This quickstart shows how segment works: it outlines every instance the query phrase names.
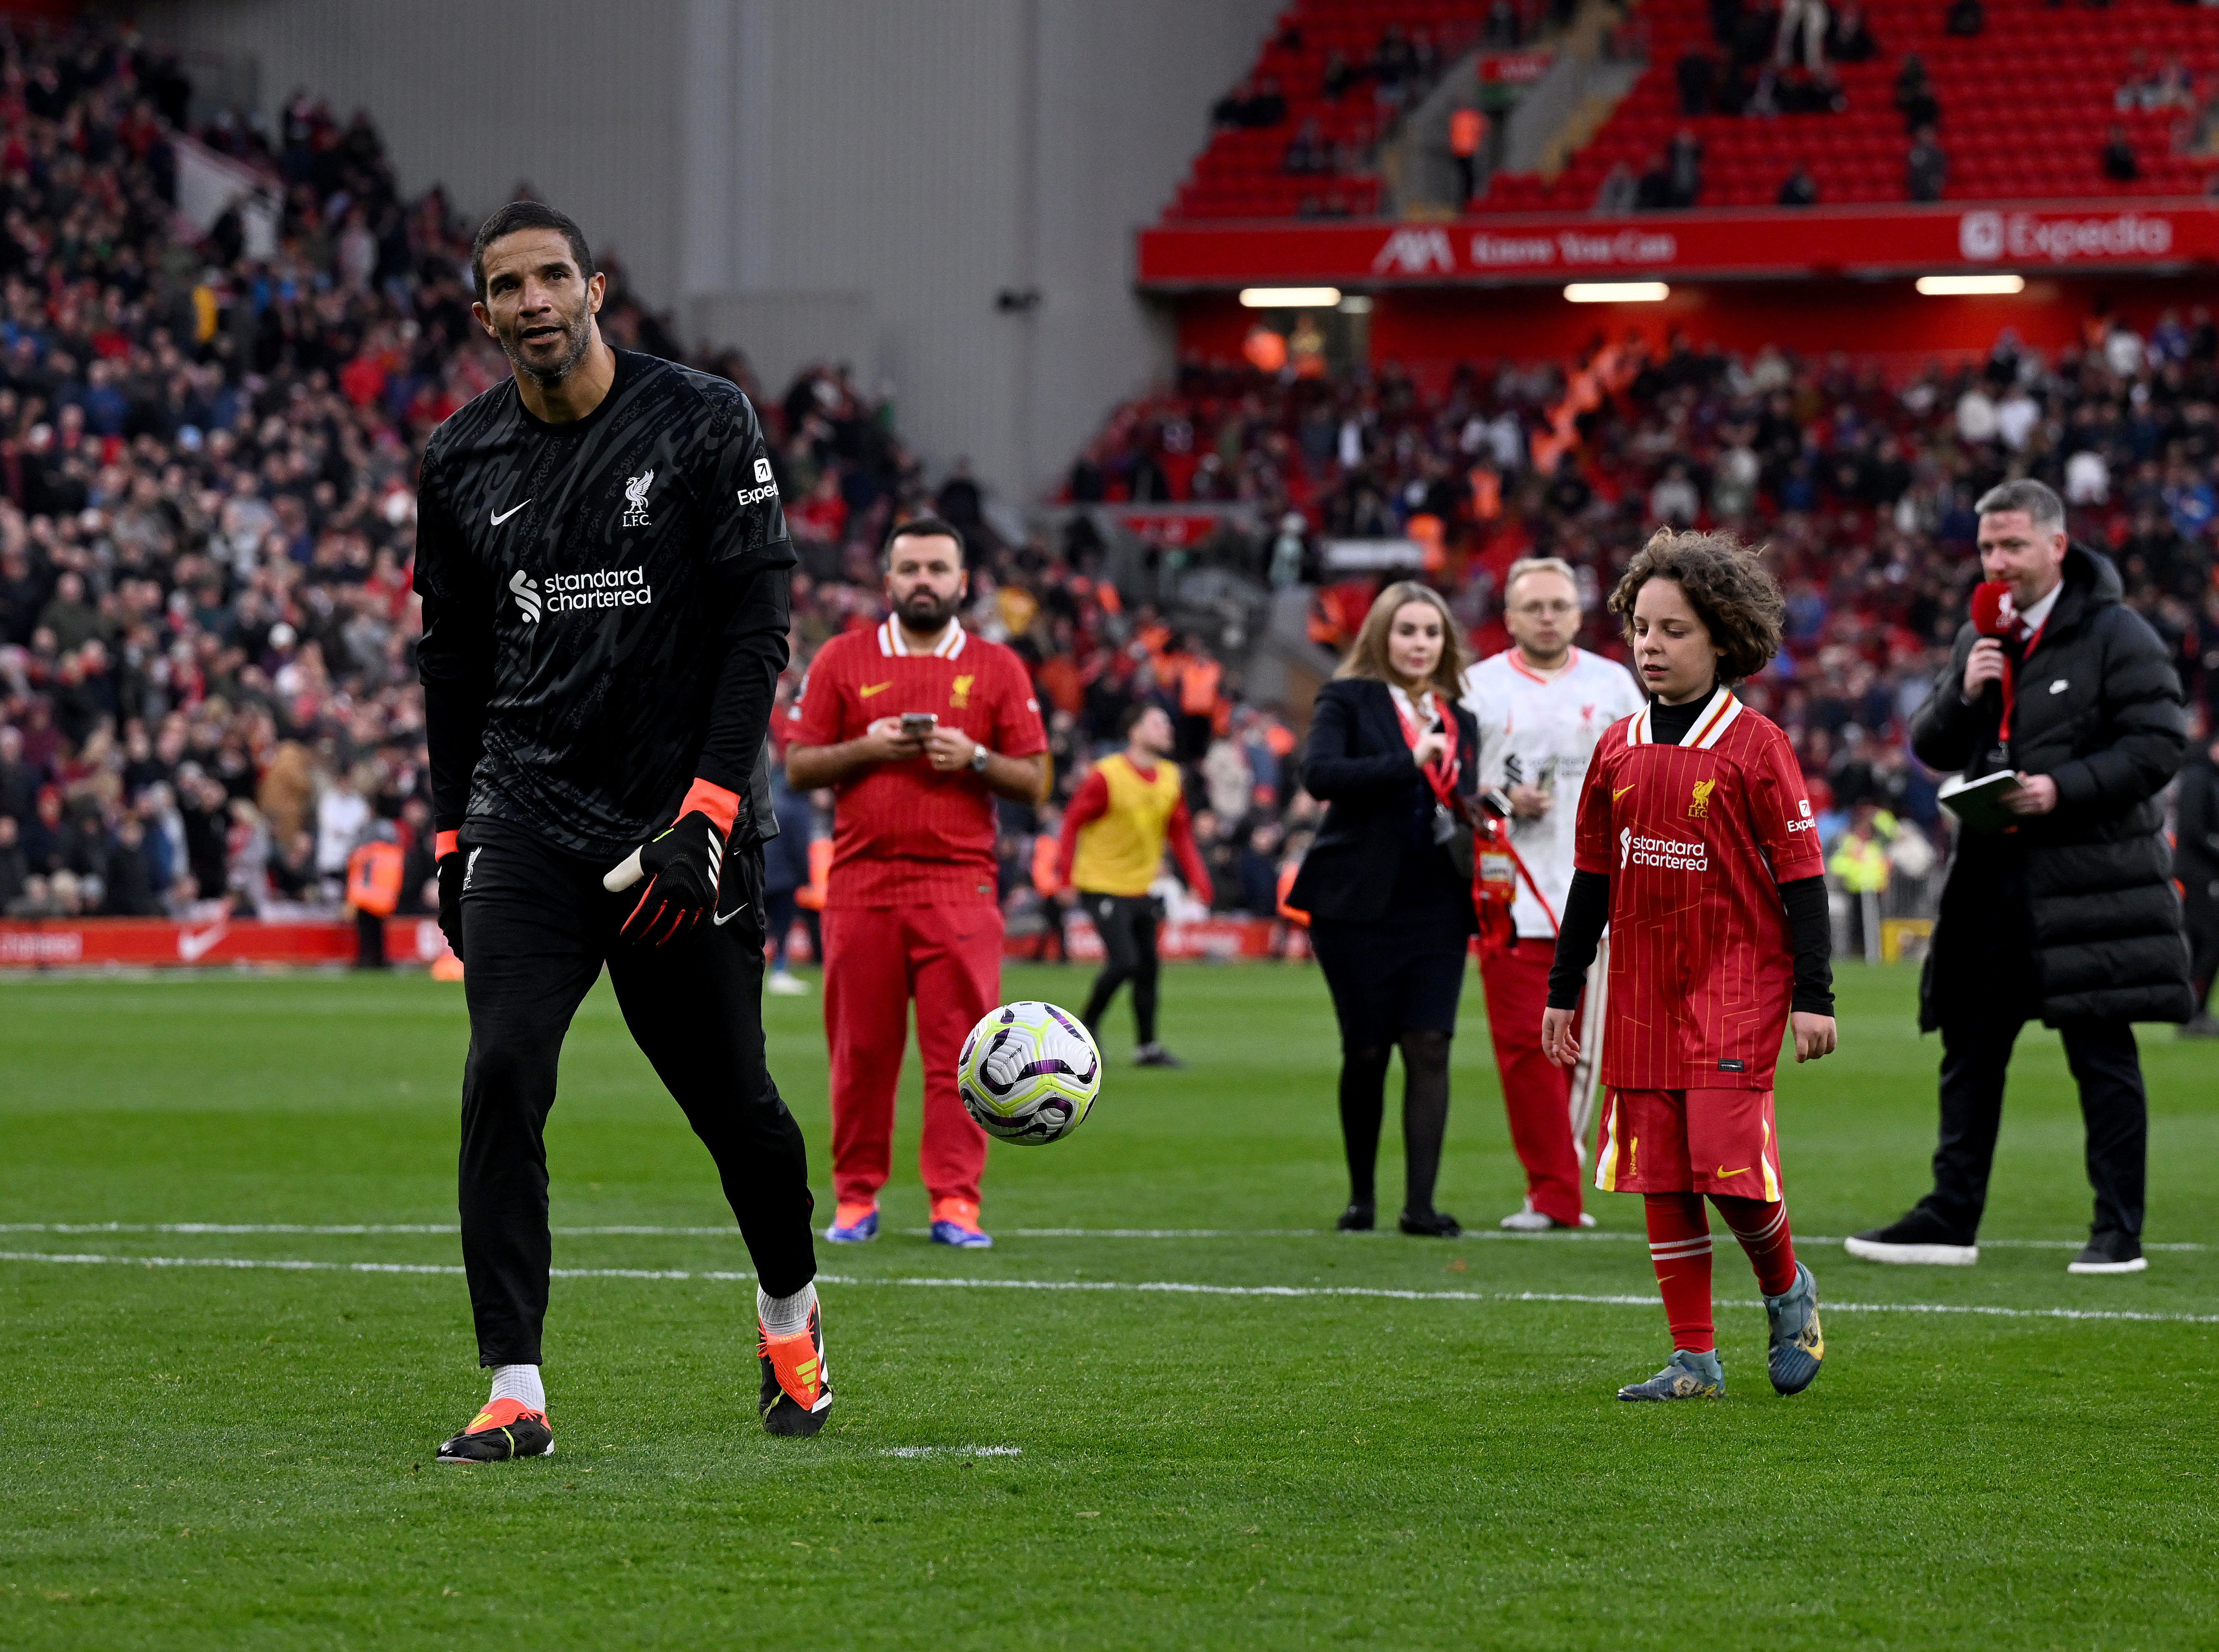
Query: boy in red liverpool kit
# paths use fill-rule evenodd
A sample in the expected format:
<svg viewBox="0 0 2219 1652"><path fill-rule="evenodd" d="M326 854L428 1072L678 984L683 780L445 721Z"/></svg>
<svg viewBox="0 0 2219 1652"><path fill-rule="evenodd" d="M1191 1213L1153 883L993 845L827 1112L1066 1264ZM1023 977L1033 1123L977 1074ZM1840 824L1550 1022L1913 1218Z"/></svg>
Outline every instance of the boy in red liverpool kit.
<svg viewBox="0 0 2219 1652"><path fill-rule="evenodd" d="M791 715L798 728L785 761L794 788L835 790L834 844L823 924L836 1214L825 1236L835 1242L867 1241L878 1233L877 1192L888 1177L894 1096L912 996L925 1077L920 1171L930 1197L932 1239L965 1248L991 1245L979 1221L979 1186L987 1140L960 1104L954 1075L963 1037L998 1001L1004 931L998 900L995 797L1035 801L1045 790L1047 741L1029 674L1012 650L966 633L955 614L968 590L960 536L950 525L927 516L895 525L886 541L885 587L892 614L874 630L836 636L819 649Z"/></svg>
<svg viewBox="0 0 2219 1652"><path fill-rule="evenodd" d="M1578 1059L1572 1013L1605 922L1612 933L1603 1078L1607 1093L1595 1185L1644 1195L1650 1251L1675 1345L1669 1363L1652 1379L1619 1389L1620 1400L1668 1400L1723 1394L1711 1302L1711 1244L1703 1198L1714 1203L1753 1264L1769 1318L1768 1375L1778 1393L1799 1393L1816 1377L1824 1355L1812 1276L1793 1256L1776 1146L1772 1088L1783 1030L1791 1021L1799 1063L1834 1050L1828 910L1817 832L1797 761L1779 727L1740 704L1725 685L1755 674L1778 651L1783 599L1756 556L1726 537L1663 531L1638 554L1608 603L1625 620L1650 705L1606 731L1591 760L1579 805L1573 881L1552 969L1542 1040L1551 1059L1566 1066Z"/></svg>

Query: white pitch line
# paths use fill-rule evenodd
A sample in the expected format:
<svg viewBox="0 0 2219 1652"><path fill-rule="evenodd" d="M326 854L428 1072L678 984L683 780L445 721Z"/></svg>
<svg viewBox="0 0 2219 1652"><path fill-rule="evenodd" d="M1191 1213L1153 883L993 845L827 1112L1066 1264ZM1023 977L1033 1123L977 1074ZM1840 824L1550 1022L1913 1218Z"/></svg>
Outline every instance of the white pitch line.
<svg viewBox="0 0 2219 1652"><path fill-rule="evenodd" d="M1429 1290L1363 1287L1238 1286L1187 1282L1055 1281L919 1276L875 1278L818 1274L817 1282L844 1286L1067 1292L1161 1294L1278 1299L1343 1298L1487 1303L1554 1303L1655 1307L1658 1299L1650 1295ZM0 1251L0 1262L179 1268L461 1276L461 1266L271 1258L142 1257L100 1254ZM2219 1324L2219 1315L1955 1304L1825 1301L1821 1304L1828 1312L1882 1313L2188 1324ZM553 1269L552 1278L742 1282L755 1277L745 1271L614 1269ZM1761 1301L1719 1298L1716 1307L1761 1307Z"/></svg>
<svg viewBox="0 0 2219 1652"><path fill-rule="evenodd" d="M127 1223L0 1223L0 1233L74 1233L283 1234L310 1236L454 1235L460 1231L455 1224ZM1011 1238L1104 1239L1233 1239L1325 1237L1366 1241L1394 1235L1346 1235L1318 1228L1265 1228L1262 1229L1020 1227L998 1230ZM594 1225L552 1227L549 1231L555 1237L681 1237L737 1238L737 1226ZM1467 1229L1460 1239L1513 1243L1646 1243L1644 1233L1614 1229L1519 1233L1491 1229ZM2078 1251L2084 1240L1999 1238L1978 1240L1984 1248ZM2145 1252L2202 1253L2215 1247L2199 1242L2154 1242L2143 1245ZM1838 1246L1845 1242L1842 1237L1796 1233L1798 1245ZM926 1237L929 1228L892 1230L913 1237Z"/></svg>

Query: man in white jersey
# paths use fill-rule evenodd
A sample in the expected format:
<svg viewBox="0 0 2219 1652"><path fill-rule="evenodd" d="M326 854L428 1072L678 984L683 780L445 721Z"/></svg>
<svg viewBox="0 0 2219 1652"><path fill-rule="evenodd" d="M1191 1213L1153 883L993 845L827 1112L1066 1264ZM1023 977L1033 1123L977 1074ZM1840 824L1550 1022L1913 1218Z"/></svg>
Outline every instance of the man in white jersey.
<svg viewBox="0 0 2219 1652"><path fill-rule="evenodd" d="M1601 1040L1582 1037L1582 1061L1569 1075L1550 1061L1541 1045L1540 1029L1557 928L1573 872L1576 802L1595 743L1610 724L1642 709L1644 695L1625 667L1572 646L1582 619L1575 570L1560 558L1523 559L1511 566L1504 588L1505 619L1516 646L1473 666L1465 674L1463 704L1473 711L1480 726L1479 786L1506 795L1510 804L1509 847L1514 853L1514 944L1482 952L1482 972L1490 1026L1513 1142L1526 1174L1527 1199L1501 1226L1517 1233L1594 1225L1582 1209L1583 1143L1593 1113ZM1582 1029L1602 1025L1603 965L1589 972Z"/></svg>

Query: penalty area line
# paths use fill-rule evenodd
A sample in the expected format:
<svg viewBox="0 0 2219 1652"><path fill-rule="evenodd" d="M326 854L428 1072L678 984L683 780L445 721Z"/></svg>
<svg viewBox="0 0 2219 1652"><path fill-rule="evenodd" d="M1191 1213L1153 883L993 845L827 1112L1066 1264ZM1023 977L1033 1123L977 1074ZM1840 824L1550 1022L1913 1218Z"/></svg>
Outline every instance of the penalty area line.
<svg viewBox="0 0 2219 1652"><path fill-rule="evenodd" d="M1056 1281L917 1276L873 1278L819 1273L817 1282L861 1288L1019 1290L1022 1291L1177 1295L1271 1299L1347 1299L1503 1304L1537 1303L1654 1307L1659 1304L1654 1295L1429 1290L1377 1287L1241 1286L1192 1282ZM221 1270L461 1276L464 1270L453 1264L335 1262L293 1258L139 1257L107 1254L0 1251L0 1263L136 1266L152 1269L206 1268ZM2219 1315L1969 1304L1860 1302L1832 1300L1820 1304L1828 1312L1965 1315L2011 1319L2219 1325ZM550 1278L720 1282L750 1282L755 1276L743 1270L551 1269ZM1731 1308L1762 1307L1762 1301L1718 1299L1714 1305Z"/></svg>

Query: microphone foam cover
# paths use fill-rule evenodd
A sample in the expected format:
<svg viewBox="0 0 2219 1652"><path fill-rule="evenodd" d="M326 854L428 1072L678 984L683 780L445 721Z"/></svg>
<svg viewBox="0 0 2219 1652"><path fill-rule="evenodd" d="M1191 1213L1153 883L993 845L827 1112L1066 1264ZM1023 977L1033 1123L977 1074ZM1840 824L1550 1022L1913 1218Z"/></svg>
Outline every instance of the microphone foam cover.
<svg viewBox="0 0 2219 1652"><path fill-rule="evenodd" d="M1981 581L1973 587L1971 599L1971 618L1977 633L1987 637L2002 637L2009 630L2005 615L2009 596L2009 587L1998 581Z"/></svg>

